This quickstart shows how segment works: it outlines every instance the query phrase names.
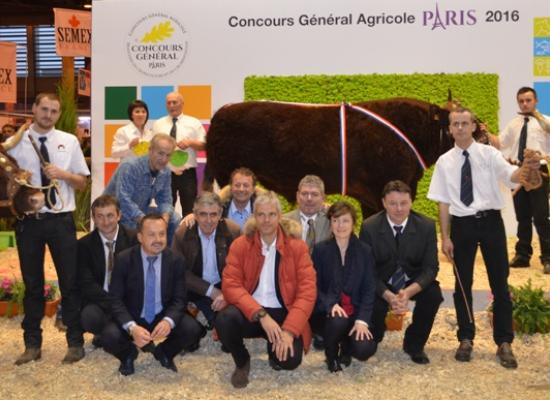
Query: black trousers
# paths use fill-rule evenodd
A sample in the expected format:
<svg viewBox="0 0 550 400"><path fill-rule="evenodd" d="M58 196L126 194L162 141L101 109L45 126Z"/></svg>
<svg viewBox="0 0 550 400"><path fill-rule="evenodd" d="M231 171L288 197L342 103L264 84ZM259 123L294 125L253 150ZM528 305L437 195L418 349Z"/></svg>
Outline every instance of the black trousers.
<svg viewBox="0 0 550 400"><path fill-rule="evenodd" d="M84 331L93 333L94 335L98 335L102 333L107 324L111 321L111 314L107 313L100 307L96 304L90 303L83 307L81 313L81 324Z"/></svg>
<svg viewBox="0 0 550 400"><path fill-rule="evenodd" d="M355 318L348 318L324 316L324 320L322 333L324 341L326 359L333 360L337 358L339 354L344 354L349 355L361 361L365 361L373 355L374 355L377 349L377 343L373 340L363 339L365 340L356 340L354 335L349 337L349 333L355 322Z"/></svg>
<svg viewBox="0 0 550 400"><path fill-rule="evenodd" d="M265 333L259 322L250 322L244 316L235 306L230 305L218 313L214 323L221 342L230 352L237 367L243 367L250 358L250 355L244 344L244 338L254 338L261 337L266 338ZM292 370L298 367L301 363L304 346L302 336L294 339L293 345L294 357L288 357L286 361L279 361L272 350L272 344L267 341L267 350L270 358L283 369L288 370ZM267 313L281 326L287 315L287 311L281 308L274 309L266 308Z"/></svg>
<svg viewBox="0 0 550 400"><path fill-rule="evenodd" d="M42 336L41 321L44 315L44 284L45 280L44 271L44 265L45 245L49 247L57 273L62 300L61 302L63 310L62 317L64 323L67 327L66 338L69 346L74 347L83 345L83 333L80 323L80 298L77 285L77 247L76 230L71 212L47 215L40 219L29 217L17 222L16 229L17 246L23 280L25 284L25 297L23 302L25 310L22 326L24 333L24 342L26 347L42 347Z"/></svg>
<svg viewBox="0 0 550 400"><path fill-rule="evenodd" d="M185 216L192 212L194 202L197 196L197 179L196 168L189 168L180 175L172 174L171 186L172 190L172 202L175 206L178 192L180 197L180 203L182 210L182 216Z"/></svg>
<svg viewBox="0 0 550 400"><path fill-rule="evenodd" d="M527 191L522 187L513 198L514 207L516 218L518 224L517 231L518 240L515 247L516 254L526 259L530 259L533 253L533 249L531 245L532 239L532 226L534 222L539 238L541 253L540 259L542 263L550 262L550 224L549 215L548 186L549 180L547 176L543 176L543 185L539 188L535 190ZM546 166L540 169L547 174L548 170Z"/></svg>
<svg viewBox="0 0 550 400"><path fill-rule="evenodd" d="M473 270L476 253L479 244L485 265L491 290L494 297L494 321L493 336L495 343L499 345L504 342L512 343L514 336L512 325L512 304L508 288L509 265L507 255L507 247L504 226L500 211L492 210L486 212L479 218L473 216L465 217L452 217L451 224L451 239L454 245L454 258L458 272L455 282L455 291L453 295L459 329L457 335L459 340L469 339L473 340L475 336L475 323L469 321L466 303L472 311L472 294ZM466 304L460 288L459 277L465 292Z"/></svg>
<svg viewBox="0 0 550 400"><path fill-rule="evenodd" d="M404 335L403 347L412 352L418 352L423 350L425 345L429 338L434 321L440 305L443 300L442 294L438 280L433 282L410 299L416 302L412 315L412 322L407 328ZM386 330L385 319L389 306L385 299L379 296L375 296L373 315L373 325L372 329L374 341L378 343L382 341Z"/></svg>
<svg viewBox="0 0 550 400"><path fill-rule="evenodd" d="M206 320L211 324L213 324L215 317L217 313L212 310L211 306L213 301L209 296L205 296L199 295L189 291L188 294L188 300L194 303L197 307L203 314Z"/></svg>
<svg viewBox="0 0 550 400"><path fill-rule="evenodd" d="M183 316L176 324L167 338L159 345L168 358L171 359L186 347L195 344L200 340L203 329L198 322L185 312ZM101 338L104 350L121 360L125 358L134 351L136 347L132 341L132 337L117 323L111 320L106 326L101 334ZM151 332L164 315L162 313L157 315L151 324L140 318L136 323Z"/></svg>

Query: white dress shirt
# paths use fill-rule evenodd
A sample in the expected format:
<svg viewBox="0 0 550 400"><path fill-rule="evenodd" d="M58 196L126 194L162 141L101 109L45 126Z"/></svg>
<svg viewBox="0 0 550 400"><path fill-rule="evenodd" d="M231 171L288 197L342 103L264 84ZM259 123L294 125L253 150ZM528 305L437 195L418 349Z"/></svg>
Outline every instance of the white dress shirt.
<svg viewBox="0 0 550 400"><path fill-rule="evenodd" d="M473 192L473 202L467 207L460 199L461 175L461 169L465 159L462 149L456 146L440 156L436 164L427 196L430 200L450 204L449 210L451 215L461 217L475 215L478 211L491 210L501 210L504 206L504 200L499 185L499 181L512 189L517 185L511 181L511 177L517 168L506 161L500 151L490 146L474 142L467 149L472 172Z"/></svg>
<svg viewBox="0 0 550 400"><path fill-rule="evenodd" d="M513 161L518 161L518 155L520 136L524 121L525 116L521 115L518 115L513 118L499 135L499 140L502 153L504 157ZM527 127L527 137L526 148L539 151L544 155L550 154L550 135L544 131L537 120L534 117L528 116L529 121ZM550 118L547 116L543 116L549 125L550 123Z"/></svg>
<svg viewBox="0 0 550 400"><path fill-rule="evenodd" d="M264 264L263 264L259 280L258 286L252 296L258 303L264 307L271 308L280 308L282 307L276 295L275 271L276 251L276 238L271 245L268 245L261 239L262 247L262 254L264 257Z"/></svg>

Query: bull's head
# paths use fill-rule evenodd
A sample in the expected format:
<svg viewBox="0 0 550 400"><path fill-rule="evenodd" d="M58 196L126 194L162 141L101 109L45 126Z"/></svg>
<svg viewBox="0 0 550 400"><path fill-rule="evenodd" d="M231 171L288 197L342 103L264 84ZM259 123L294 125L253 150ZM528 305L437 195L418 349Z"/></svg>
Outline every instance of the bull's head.
<svg viewBox="0 0 550 400"><path fill-rule="evenodd" d="M30 183L31 172L19 168L15 159L8 155L7 151L17 145L22 138L29 125L24 123L15 135L10 138L4 143L0 145L0 206L9 207L14 216L21 217L26 214L35 213L39 211L45 204L45 197L42 191L33 187Z"/></svg>

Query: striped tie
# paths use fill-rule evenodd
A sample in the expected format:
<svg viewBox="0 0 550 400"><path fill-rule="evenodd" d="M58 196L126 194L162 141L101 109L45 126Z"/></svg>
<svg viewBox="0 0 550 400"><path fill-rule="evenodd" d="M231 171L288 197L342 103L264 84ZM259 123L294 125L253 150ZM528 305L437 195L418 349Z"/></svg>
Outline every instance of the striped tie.
<svg viewBox="0 0 550 400"><path fill-rule="evenodd" d="M398 260L397 262L397 267L391 278L392 286L395 290L397 292L403 288L405 284L405 274ZM399 250L399 243L402 232L403 227L396 224L393 228L395 231L395 238L396 246Z"/></svg>
<svg viewBox="0 0 550 400"><path fill-rule="evenodd" d="M469 206L473 201L473 188L471 166L469 160L469 153L464 149L463 154L465 158L461 171L461 177L460 198L463 204Z"/></svg>

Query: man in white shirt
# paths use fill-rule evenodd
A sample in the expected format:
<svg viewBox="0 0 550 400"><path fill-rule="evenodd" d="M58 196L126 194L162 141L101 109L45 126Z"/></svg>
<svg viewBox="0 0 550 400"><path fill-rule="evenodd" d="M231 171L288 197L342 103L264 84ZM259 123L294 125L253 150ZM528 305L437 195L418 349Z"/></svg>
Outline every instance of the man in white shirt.
<svg viewBox="0 0 550 400"><path fill-rule="evenodd" d="M72 214L76 207L75 200L75 189L82 189L86 187L89 171L76 136L56 129L55 125L61 114L61 102L57 95L52 93L42 93L37 96L32 108L34 122L20 140L8 153L17 160L20 167L32 173L31 180L32 185L45 187L53 185L55 181L59 184L46 193L46 204L37 214L29 214L17 222L16 231L17 246L22 275L26 288L24 301L25 315L22 324L24 331L25 352L17 359L16 366L41 358L42 332L40 325L44 312L44 264L45 245L49 247L57 273L62 297L63 321L67 328L67 340L69 347L63 363L74 363L84 357L82 329L80 325L79 300L77 281L77 248L76 229ZM42 165L36 148L46 163ZM32 144L31 138L35 141L36 149Z"/></svg>
<svg viewBox="0 0 550 400"><path fill-rule="evenodd" d="M540 258L545 274L550 274L550 228L548 194L549 187L548 170L546 163L540 167L543 174L543 183L540 188L528 191L522 187L513 195L513 200L517 223L517 234L518 240L515 247L515 256L510 263L510 267L529 267L533 249L531 244L532 238L532 225L535 225L539 238L541 254ZM541 114L536 110L537 100L537 95L535 90L529 87L523 87L518 90L516 97L519 109L518 115L509 122L499 136L489 135L490 143L501 150L506 159L517 165L521 165L523 160L523 150L527 148L538 151L543 155L550 155L550 117Z"/></svg>
<svg viewBox="0 0 550 400"><path fill-rule="evenodd" d="M172 156L172 160L179 158L178 150L186 153L187 160L182 166L177 163L171 162L170 167L172 171L172 200L174 205L179 192L182 215L187 215L192 212L193 202L197 195L197 176L196 172L197 162L197 151L204 150L206 133L200 121L193 117L183 114L184 98L179 92L171 92L166 97L166 106L168 115L157 120L153 126L153 134L162 133L168 134L176 140L176 154Z"/></svg>
<svg viewBox="0 0 550 400"><path fill-rule="evenodd" d="M455 266L455 286L454 301L458 323L457 337L460 343L455 355L457 361L468 362L471 358L475 333L475 326L472 311L472 294L473 270L476 252L479 244L486 266L487 274L494 298L494 320L493 337L498 347L497 354L501 364L506 368L517 368L517 363L511 347L514 336L512 325L512 304L508 287L509 270L504 226L500 211L504 205L498 182L502 182L510 187L519 182L521 170L507 162L499 151L492 147L474 142L472 135L476 127L472 113L465 108L458 108L449 113L450 125L449 130L455 141L455 147L438 158L427 197L439 203L439 215L441 230L442 250ZM538 161L525 159L524 168L538 169Z"/></svg>

